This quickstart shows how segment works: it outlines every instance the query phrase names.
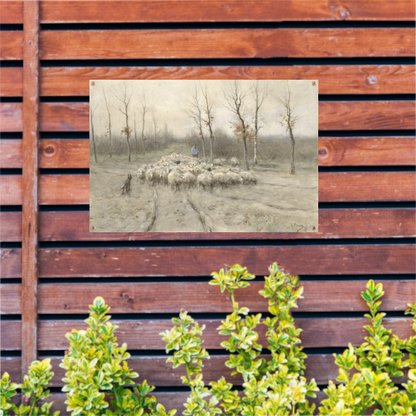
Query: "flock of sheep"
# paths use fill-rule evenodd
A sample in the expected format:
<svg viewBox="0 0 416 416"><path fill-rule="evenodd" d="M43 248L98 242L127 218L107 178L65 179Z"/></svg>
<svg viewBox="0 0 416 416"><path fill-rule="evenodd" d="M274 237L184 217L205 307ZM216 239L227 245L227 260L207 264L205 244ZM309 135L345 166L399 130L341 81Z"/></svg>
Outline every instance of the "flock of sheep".
<svg viewBox="0 0 416 416"><path fill-rule="evenodd" d="M172 190L176 191L180 190L181 186L189 189L197 186L199 190L212 190L215 185L223 189L229 186L242 184L244 185L257 183L256 178L249 172L239 170L239 162L236 158L232 158L228 161L225 159L214 159L212 163L208 163L206 160L193 157L189 157L181 154L173 154L162 158L155 165L149 164L139 168L137 174L141 184L147 183L151 188L157 185L161 185L170 186Z"/></svg>

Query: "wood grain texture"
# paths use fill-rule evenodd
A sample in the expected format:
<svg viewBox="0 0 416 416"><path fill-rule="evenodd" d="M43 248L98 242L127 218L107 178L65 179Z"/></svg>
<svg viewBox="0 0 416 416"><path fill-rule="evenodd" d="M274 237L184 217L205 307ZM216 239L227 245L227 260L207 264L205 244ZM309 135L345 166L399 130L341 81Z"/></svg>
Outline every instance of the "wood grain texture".
<svg viewBox="0 0 416 416"><path fill-rule="evenodd" d="M0 168L22 168L22 140L18 139L5 139L0 141Z"/></svg>
<svg viewBox="0 0 416 416"><path fill-rule="evenodd" d="M335 138L321 137L318 144L319 166L410 166L416 164L416 141L414 137L369 137L359 138L355 137L343 138Z"/></svg>
<svg viewBox="0 0 416 416"><path fill-rule="evenodd" d="M304 80L313 79L319 81L319 94L387 94L400 93L415 94L415 65L408 65L296 65L292 66L222 66L182 67L49 67L41 68L40 90L42 96L89 96L89 80L94 79L129 80L133 79L150 80L161 79L176 80L197 79L250 79L279 80L293 79ZM8 74L3 74L6 82ZM14 68L17 74L19 68ZM18 84L13 88L18 89Z"/></svg>
<svg viewBox="0 0 416 416"><path fill-rule="evenodd" d="M283 21L370 20L414 20L415 6L410 0L397 0L394 5L378 0L371 0L364 2L357 0L350 0L346 3L338 0L316 0L312 2L307 0L285 1L278 2L271 0L255 1L251 0L203 1L186 1L182 0L168 1L141 0L137 1L124 1L121 9L117 1L82 1L59 1L54 5L47 2L42 3L41 16L43 23L70 22L92 22L97 23L106 22L208 22Z"/></svg>
<svg viewBox="0 0 416 416"><path fill-rule="evenodd" d="M38 317L37 306L38 300L37 296L38 274L38 185L39 179L38 154L39 132L38 128L39 110L39 35L40 28L39 21L39 0L25 1L24 8L24 48L23 77L24 81L23 90L23 133L22 150L23 168L22 183L23 187L22 198L22 316L22 375L26 374L27 370L33 361L37 360L37 325Z"/></svg>
<svg viewBox="0 0 416 416"><path fill-rule="evenodd" d="M21 350L22 345L21 338L21 320L0 320L0 332L1 336L0 341L0 351L10 351ZM21 368L18 369L22 378Z"/></svg>
<svg viewBox="0 0 416 416"><path fill-rule="evenodd" d="M351 172L333 173L319 173L319 186L318 193L320 202L348 202L357 201L361 202L378 201L415 201L415 181L416 177L414 172L367 172L355 173ZM39 193L39 200L41 205L70 205L89 204L89 175L79 174L81 175L44 175L40 176ZM1 175L0 180L0 187L3 205L22 205L22 191L21 176L15 175Z"/></svg>
<svg viewBox="0 0 416 416"><path fill-rule="evenodd" d="M0 73L0 97L19 97L23 95L23 68L17 67L3 67ZM0 4L0 8L6 2L2 1ZM0 17L1 15L1 9L0 11Z"/></svg>
<svg viewBox="0 0 416 416"><path fill-rule="evenodd" d="M347 347L349 342L354 346L360 345L368 333L363 326L368 324L368 319L364 318L295 318L295 325L303 330L300 336L303 348ZM171 320L142 320L112 320L112 323L119 326L115 333L118 339L119 344L126 342L130 350L164 350L166 345L159 334L173 326ZM81 320L44 320L38 322L39 340L38 349L42 351L65 350L70 346L64 335L74 329L85 329L87 325ZM1 350L6 351L13 351L20 350L20 321L5 320L0 323L2 335L9 334L1 337ZM221 319L202 320L197 319L198 324L207 326L202 337L206 349L222 349L220 343L224 341L226 337L219 335L217 329L221 323ZM411 317L401 318L383 318L383 325L401 338L409 338L413 333L411 326ZM265 333L266 329L265 325L261 325L258 329L260 344L266 345Z"/></svg>
<svg viewBox="0 0 416 416"><path fill-rule="evenodd" d="M3 280L3 278L17 278L22 276L22 266L21 262L22 260L21 253L21 249L13 248L2 248L0 251L1 266L0 271L0 276Z"/></svg>
<svg viewBox="0 0 416 416"><path fill-rule="evenodd" d="M40 58L44 60L69 60L118 59L171 59L244 58L303 57L380 57L391 56L398 57L413 56L415 47L415 32L413 28L371 28L335 29L282 29L186 29L164 30L86 30L42 31L40 39Z"/></svg>
<svg viewBox="0 0 416 416"><path fill-rule="evenodd" d="M139 233L89 233L89 212L42 212L40 216L40 241L112 241L157 240L230 240L263 239L289 239L342 238L369 238L408 237L416 236L416 216L415 209L319 209L319 232L315 233ZM19 238L18 229L13 235ZM77 223L77 227L72 226Z"/></svg>
<svg viewBox="0 0 416 416"><path fill-rule="evenodd" d="M5 30L1 32L2 40L1 38L0 55L0 60L23 60L23 31L9 31ZM2 0L0 3L4 3Z"/></svg>
<svg viewBox="0 0 416 416"><path fill-rule="evenodd" d="M23 187L22 182L22 175L0 175L0 197L1 205L22 205L22 191Z"/></svg>
<svg viewBox="0 0 416 416"><path fill-rule="evenodd" d="M52 315L57 314L78 313L85 314L98 293L105 299L107 304L111 306L111 313L176 313L182 308L192 313L203 313L208 311L219 313L232 313L232 305L227 295L221 294L218 287L210 285L206 282L178 283L85 283L43 284L39 286L39 313ZM305 281L300 283L304 288L304 299L300 299L298 303L299 307L295 312L348 312L367 311L368 307L361 297L361 292L365 290L366 282L348 281ZM381 311L404 311L408 308L407 304L413 302L416 297L416 283L412 280L400 280L395 281L382 281L384 293ZM264 288L264 282L252 282L247 290L235 292L236 302L249 308L251 312L268 312L268 302L258 292ZM5 285L1 288L6 292L1 296L6 298L5 311L12 310L11 301L7 298L16 297L19 285ZM14 306L14 310L18 310L18 306Z"/></svg>
<svg viewBox="0 0 416 416"><path fill-rule="evenodd" d="M0 241L5 242L18 242L22 240L22 212L0 212Z"/></svg>
<svg viewBox="0 0 416 416"><path fill-rule="evenodd" d="M22 284L4 284L0 286L0 295L1 299L0 310L0 314L3 315L18 314L20 315L22 311L21 295L22 293Z"/></svg>
<svg viewBox="0 0 416 416"><path fill-rule="evenodd" d="M276 246L208 247L119 248L41 249L39 253L39 277L49 278L54 277L118 277L141 276L208 276L214 271L231 264L241 264L247 267L252 274L267 275L269 265L277 261L288 272L294 274L332 275L337 274L398 274L415 272L416 253L413 246L408 244L392 245L357 245Z"/></svg>
<svg viewBox="0 0 416 416"><path fill-rule="evenodd" d="M60 211L39 213L39 241L139 241L206 240L242 240L253 239L258 240L281 239L305 239L372 238L389 238L416 237L416 214L413 208L384 209L368 209L319 209L319 232L315 233L139 233L89 233L89 212ZM0 240L6 242L16 242L21 241L21 212L0 212Z"/></svg>
<svg viewBox="0 0 416 416"><path fill-rule="evenodd" d="M415 129L415 101L347 101L343 102L333 101L319 102L319 130L376 130L385 129L392 130ZM40 130L48 132L67 131L89 131L89 103L40 103ZM14 104L16 111L19 106ZM18 130L5 130L9 131L20 131Z"/></svg>
<svg viewBox="0 0 416 416"><path fill-rule="evenodd" d="M22 132L23 126L22 115L22 111L23 107L22 103L0 103L0 132Z"/></svg>
<svg viewBox="0 0 416 416"><path fill-rule="evenodd" d="M12 1L8 0L6 1L0 1L0 24L16 24L23 23L23 1Z"/></svg>
<svg viewBox="0 0 416 416"><path fill-rule="evenodd" d="M416 141L414 137L342 137L338 138L328 137L319 137L318 166L410 166L416 164ZM41 168L89 168L89 141L84 139L41 139L39 149L39 164ZM19 140L2 140L0 144L0 167L21 167L21 159L19 164Z"/></svg>

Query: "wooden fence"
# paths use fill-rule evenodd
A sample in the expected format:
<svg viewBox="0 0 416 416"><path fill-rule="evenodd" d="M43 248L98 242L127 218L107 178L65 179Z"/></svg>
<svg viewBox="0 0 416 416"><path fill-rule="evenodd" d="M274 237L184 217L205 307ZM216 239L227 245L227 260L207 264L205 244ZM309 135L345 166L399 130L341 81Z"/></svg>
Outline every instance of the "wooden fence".
<svg viewBox="0 0 416 416"><path fill-rule="evenodd" d="M369 278L383 282L386 292L382 308L388 314L386 325L402 337L411 335L410 320L403 314L407 304L415 300L415 101L415 4L413 0L226 0L58 1L0 1L1 45L0 102L1 230L1 366L18 382L34 357L51 357L54 368L53 390L54 408L65 414L65 396L61 391L63 371L57 366L67 346L65 332L82 327L88 306L97 295L102 295L112 308L120 342L126 342L133 354L131 366L156 387L157 396L169 408L182 406L185 396L179 376L181 371L172 371L163 353L164 345L158 333L171 326L169 319L184 307L206 324L205 345L213 354L205 369L205 381L217 380L223 374L237 385L242 381L226 372L216 327L231 307L218 290L207 285L209 274L227 264L240 263L259 276L250 289L239 297L254 312L267 312L267 305L257 294L268 266L276 260L289 272L300 275L306 292L295 318L304 331L301 337L308 356L306 376L315 378L322 387L338 375L330 353L363 341L365 304L359 296ZM93 79L319 79L319 233L159 234L89 233L89 204L88 80Z"/></svg>

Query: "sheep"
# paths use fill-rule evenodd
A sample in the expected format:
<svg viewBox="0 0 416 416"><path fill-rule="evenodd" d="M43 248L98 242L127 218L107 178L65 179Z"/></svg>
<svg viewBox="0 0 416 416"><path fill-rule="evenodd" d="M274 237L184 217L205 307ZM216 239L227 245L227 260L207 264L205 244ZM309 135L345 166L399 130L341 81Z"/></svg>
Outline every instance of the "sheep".
<svg viewBox="0 0 416 416"><path fill-rule="evenodd" d="M220 166L224 165L223 164L223 161L222 163L221 159L214 159L213 161L213 165Z"/></svg>
<svg viewBox="0 0 416 416"><path fill-rule="evenodd" d="M241 184L243 183L243 180L239 174L229 171L226 175L227 177L227 182L234 185Z"/></svg>
<svg viewBox="0 0 416 416"><path fill-rule="evenodd" d="M168 168L164 168L166 169L163 169L162 176L162 182L164 185L168 185L168 176L171 171L172 170Z"/></svg>
<svg viewBox="0 0 416 416"><path fill-rule="evenodd" d="M224 187L228 187L227 179L226 175L222 172L215 172L213 175L213 177L216 183L221 186L221 189L224 189Z"/></svg>
<svg viewBox="0 0 416 416"><path fill-rule="evenodd" d="M243 184L248 184L252 183L255 184L257 183L257 179L249 172L240 172L240 176L243 180Z"/></svg>
<svg viewBox="0 0 416 416"><path fill-rule="evenodd" d="M168 182L170 185L172 190L175 190L175 192L179 190L180 190L180 186L183 181L183 177L179 172L173 171L169 173L168 178Z"/></svg>
<svg viewBox="0 0 416 416"><path fill-rule="evenodd" d="M145 182L146 177L146 173L145 169L141 168L139 169L138 170L137 175L139 179L141 184L144 184Z"/></svg>
<svg viewBox="0 0 416 416"><path fill-rule="evenodd" d="M201 188L205 190L205 187L209 187L212 192L213 187L215 184L215 180L212 175L208 174L202 174L197 177L197 179L198 189L202 189Z"/></svg>
<svg viewBox="0 0 416 416"><path fill-rule="evenodd" d="M153 169L149 169L146 173L146 178L148 183L150 187L154 186L154 171Z"/></svg>
<svg viewBox="0 0 416 416"><path fill-rule="evenodd" d="M190 188L194 186L196 181L196 178L192 172L193 171L188 171L183 174L184 179L183 180L184 184L188 186L188 188Z"/></svg>
<svg viewBox="0 0 416 416"><path fill-rule="evenodd" d="M153 179L154 183L158 184L163 181L163 173L161 169L160 168L158 169L154 169Z"/></svg>
<svg viewBox="0 0 416 416"><path fill-rule="evenodd" d="M233 157L234 158L231 158L229 162L230 162L230 164L234 166L238 166L240 163L237 158Z"/></svg>

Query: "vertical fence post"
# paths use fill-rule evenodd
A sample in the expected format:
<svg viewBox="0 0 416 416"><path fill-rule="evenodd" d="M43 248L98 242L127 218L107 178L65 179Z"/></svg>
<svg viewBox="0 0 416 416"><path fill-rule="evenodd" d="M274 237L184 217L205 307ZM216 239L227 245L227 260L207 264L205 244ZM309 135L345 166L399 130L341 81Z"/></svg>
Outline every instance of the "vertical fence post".
<svg viewBox="0 0 416 416"><path fill-rule="evenodd" d="M38 253L38 145L39 137L38 128L39 96L39 0L24 0L24 11L23 80L23 189L22 226L22 341L22 376L26 373L29 365L37 356L37 283Z"/></svg>

